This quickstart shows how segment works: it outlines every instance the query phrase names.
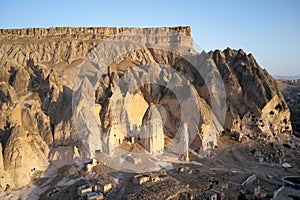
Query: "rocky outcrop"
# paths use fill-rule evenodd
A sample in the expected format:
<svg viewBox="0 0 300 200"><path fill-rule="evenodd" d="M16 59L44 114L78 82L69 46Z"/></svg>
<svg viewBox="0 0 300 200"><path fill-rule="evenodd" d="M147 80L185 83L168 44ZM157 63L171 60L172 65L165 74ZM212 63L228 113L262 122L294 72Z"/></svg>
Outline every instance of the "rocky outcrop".
<svg viewBox="0 0 300 200"><path fill-rule="evenodd" d="M24 183L29 183L31 180L31 176L35 171L39 170L43 171L48 167L48 163L47 156L49 152L49 148L39 135L35 133L25 131L22 127L18 126L12 129L11 134L8 140L4 150L4 154L3 158L5 171L4 175L7 179L7 183L3 185L9 184L12 187L19 187L24 185Z"/></svg>
<svg viewBox="0 0 300 200"><path fill-rule="evenodd" d="M14 88L6 82L2 82L1 84L0 82L0 92L1 90L0 97L1 98L0 100L1 104L0 105L1 108L5 106L15 105L17 102L18 101Z"/></svg>
<svg viewBox="0 0 300 200"><path fill-rule="evenodd" d="M15 92L14 88L11 86L6 82L1 82L0 85L0 130L7 130L11 125L12 124L18 124L18 121L20 121L20 109L18 105L17 106L18 99ZM2 135L0 138L4 136Z"/></svg>
<svg viewBox="0 0 300 200"><path fill-rule="evenodd" d="M14 88L17 94L18 95L25 94L29 85L30 77L29 73L23 68L21 68L17 70L14 76L13 78L12 76L13 81L12 85Z"/></svg>
<svg viewBox="0 0 300 200"><path fill-rule="evenodd" d="M259 136L265 137L274 136L287 133L289 135L292 131L290 119L290 112L284 99L280 92L274 79L269 75L267 71L262 69L257 63L252 54L247 54L242 50L233 50L228 48L223 51L217 50L210 53L218 68L223 78L225 85L228 102L228 109L224 128L228 131L236 134L241 138L244 134L250 137Z"/></svg>
<svg viewBox="0 0 300 200"><path fill-rule="evenodd" d="M177 134L185 123L184 132L189 132L189 136L185 137L185 144L203 156L209 155L210 149L214 148L220 135L224 131L242 138L249 137L272 138L292 131L290 123L289 110L272 77L257 64L253 56L240 50L227 50L210 52L212 59L204 52L194 52L190 27L158 28L110 28L106 27L86 28L64 28L35 29L0 29L0 140L3 150L3 160L0 154L0 173L4 169L6 174L0 184L3 189L8 184L15 187L29 183L32 168L43 170L48 163L47 157L52 161L62 158L69 161L78 155L88 157L97 151L101 151L111 154L126 138L138 136L154 115L161 115L162 119L155 127L162 126L156 146L143 145L150 151L162 151L167 138L181 141ZM147 142L156 143L153 138L148 138ZM72 151L74 146L78 146L78 152ZM220 73L219 82L214 79ZM48 157L49 149L53 149Z"/></svg>
<svg viewBox="0 0 300 200"><path fill-rule="evenodd" d="M0 82L8 82L10 77L10 73L8 71L5 67L1 66L0 69Z"/></svg>
<svg viewBox="0 0 300 200"><path fill-rule="evenodd" d="M148 108L148 104L144 98L142 93L140 91L138 92L133 94L128 101L128 115L129 121L132 121L132 123L137 125L138 126L142 126L142 121L145 113Z"/></svg>
<svg viewBox="0 0 300 200"><path fill-rule="evenodd" d="M145 114L142 123L143 127L141 131L141 134L139 135L141 144L143 145L148 152L153 153L162 153L164 150L164 141L163 122L163 118L156 105L152 104L151 103Z"/></svg>

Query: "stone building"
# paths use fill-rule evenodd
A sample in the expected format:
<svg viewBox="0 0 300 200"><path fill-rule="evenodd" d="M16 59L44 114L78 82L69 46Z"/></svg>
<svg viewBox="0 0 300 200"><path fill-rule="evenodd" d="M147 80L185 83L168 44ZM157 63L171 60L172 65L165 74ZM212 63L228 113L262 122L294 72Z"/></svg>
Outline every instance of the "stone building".
<svg viewBox="0 0 300 200"><path fill-rule="evenodd" d="M102 181L97 182L97 186L99 191L105 194L105 193L109 192L112 188L112 186L111 182L105 181L102 180Z"/></svg>
<svg viewBox="0 0 300 200"><path fill-rule="evenodd" d="M150 180L150 176L149 175L141 174L139 175L134 176L133 181L133 183L140 185L142 185L144 183L148 182Z"/></svg>
<svg viewBox="0 0 300 200"><path fill-rule="evenodd" d="M87 184L79 187L77 190L78 195L82 197L88 194L89 193L97 191L97 185L95 183L91 182Z"/></svg>

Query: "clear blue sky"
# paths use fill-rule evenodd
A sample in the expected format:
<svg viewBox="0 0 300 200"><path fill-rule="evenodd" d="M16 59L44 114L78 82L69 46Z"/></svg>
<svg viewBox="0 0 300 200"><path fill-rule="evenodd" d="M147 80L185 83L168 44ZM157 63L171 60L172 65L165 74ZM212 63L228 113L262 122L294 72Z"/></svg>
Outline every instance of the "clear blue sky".
<svg viewBox="0 0 300 200"><path fill-rule="evenodd" d="M57 1L53 0L49 0L45 1L41 0L30 1L0 0L0 28L42 27L65 26L114 26L121 27L125 26L134 27L190 25L192 28L192 34L195 42L202 46L207 51L215 49L222 49L229 47L237 49L242 48L248 53L253 53L260 65L268 70L271 74L288 75L293 75L300 74L300 55L299 51L300 43L300 0L198 0L184 1L158 0L144 1L140 0L130 1L118 1L66 0Z"/></svg>

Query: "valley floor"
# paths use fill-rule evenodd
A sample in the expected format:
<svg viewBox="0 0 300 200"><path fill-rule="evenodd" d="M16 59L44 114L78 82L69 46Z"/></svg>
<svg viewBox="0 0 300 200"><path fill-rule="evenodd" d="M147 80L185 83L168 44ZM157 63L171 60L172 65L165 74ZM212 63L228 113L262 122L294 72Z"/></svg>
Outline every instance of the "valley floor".
<svg viewBox="0 0 300 200"><path fill-rule="evenodd" d="M282 199L292 199L291 196L300 198L300 190L291 189L286 187L282 188L282 178L286 176L299 176L300 170L300 153L299 149L300 141L296 137L292 147L284 147L283 145L268 143L262 143L251 141L244 143L240 143L226 136L222 136L219 141L219 145L212 153L211 157L201 159L191 154L190 163L176 162L171 163L172 169L161 169L154 172L144 173L139 173L151 179L140 184L136 183L138 173L123 172L111 168L101 163L97 163L89 172L85 167L78 172L79 166L75 164L58 169L56 174L51 177L45 178L37 178L33 180L34 184L20 190L12 190L8 189L5 193L0 194L0 199L24 199L27 197L31 199L87 199L84 195L82 197L78 195L78 188L83 185L90 183L104 182L112 184L112 188L102 194L104 199L205 199L215 194L221 198L221 195L225 199L252 199L256 198L261 199L265 198ZM283 162L287 162L293 167L285 169L280 166ZM278 161L277 157L278 155L282 155ZM275 193L278 197L273 197Z"/></svg>

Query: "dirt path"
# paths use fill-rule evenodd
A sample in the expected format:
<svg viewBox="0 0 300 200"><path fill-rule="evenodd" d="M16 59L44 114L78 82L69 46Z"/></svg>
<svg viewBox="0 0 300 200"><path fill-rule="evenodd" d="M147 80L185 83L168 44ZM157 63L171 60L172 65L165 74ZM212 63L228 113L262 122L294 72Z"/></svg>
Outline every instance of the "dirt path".
<svg viewBox="0 0 300 200"><path fill-rule="evenodd" d="M234 171L242 173L250 173L248 174L254 173L258 176L265 181L270 183L274 185L281 185L281 177L291 175L291 173L282 169L280 165L273 164L267 163L259 163L249 158L250 155L246 155L246 153L241 151L242 148L246 148L248 144L251 145L252 141L242 144L238 143L220 150L218 151L216 156L210 159L203 163L204 169L208 170L208 167L215 166L215 168L209 168L210 170L215 169L222 171ZM275 178L271 179L266 178L269 174Z"/></svg>

